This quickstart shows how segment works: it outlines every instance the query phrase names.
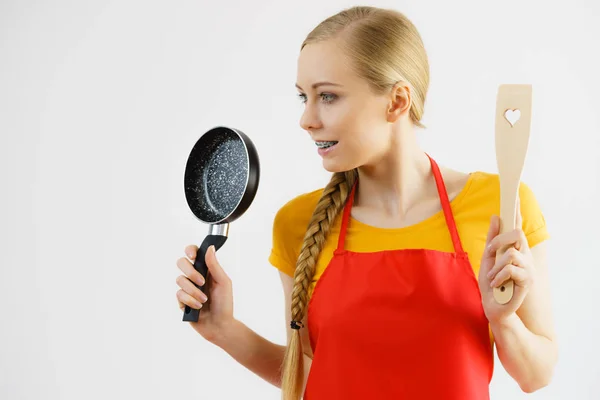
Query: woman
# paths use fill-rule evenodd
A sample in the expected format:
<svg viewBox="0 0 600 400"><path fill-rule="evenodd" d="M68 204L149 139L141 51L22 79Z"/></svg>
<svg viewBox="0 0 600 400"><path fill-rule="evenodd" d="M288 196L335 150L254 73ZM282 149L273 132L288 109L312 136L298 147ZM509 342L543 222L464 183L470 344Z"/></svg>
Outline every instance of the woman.
<svg viewBox="0 0 600 400"><path fill-rule="evenodd" d="M530 189L521 183L518 227L515 231L499 235L499 176L479 171L467 174L440 166L417 145L415 127L420 127L429 80L429 62L421 39L414 25L398 11L356 6L331 17L319 24L304 40L298 62L298 88L306 109L299 124L317 144L325 169L334 174L326 187L292 199L277 212L273 228L273 248L269 261L280 270L286 301L289 344L285 347L270 343L232 317L231 283L211 251L205 256L215 282L210 292L211 308L193 328L261 377L282 388L284 399L480 399L489 398L489 383L492 377L494 344L503 366L525 392L532 392L549 384L557 356L550 306L544 242L548 237L544 218ZM188 281L203 283L187 258L177 261L185 275L178 278L178 304L198 307L207 297ZM509 278L516 282L514 297L504 306L493 299L493 290ZM191 259L198 248L188 245L186 252ZM497 261L496 251L509 248Z"/></svg>

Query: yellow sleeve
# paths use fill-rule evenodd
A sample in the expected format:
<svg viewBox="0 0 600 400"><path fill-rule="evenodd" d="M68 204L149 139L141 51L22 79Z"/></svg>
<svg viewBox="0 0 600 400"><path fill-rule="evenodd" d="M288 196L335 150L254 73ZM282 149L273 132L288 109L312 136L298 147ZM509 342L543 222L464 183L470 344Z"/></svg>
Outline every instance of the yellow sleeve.
<svg viewBox="0 0 600 400"><path fill-rule="evenodd" d="M529 248L533 247L542 241L546 240L550 237L544 216L540 208L536 198L532 190L525 183L521 182L519 190L520 202L520 207L523 225L522 228L528 240Z"/></svg>
<svg viewBox="0 0 600 400"><path fill-rule="evenodd" d="M290 208L290 204L288 203L278 210L274 218L272 232L272 249L268 260L274 267L292 277L294 276L296 260L293 245L294 231L293 233L294 223Z"/></svg>
<svg viewBox="0 0 600 400"><path fill-rule="evenodd" d="M299 195L289 201L279 209L274 218L272 232L272 249L269 257L269 261L274 267L292 277L294 277L296 266L296 262L298 258L306 231L317 203L322 193L323 189L317 189L317 190Z"/></svg>

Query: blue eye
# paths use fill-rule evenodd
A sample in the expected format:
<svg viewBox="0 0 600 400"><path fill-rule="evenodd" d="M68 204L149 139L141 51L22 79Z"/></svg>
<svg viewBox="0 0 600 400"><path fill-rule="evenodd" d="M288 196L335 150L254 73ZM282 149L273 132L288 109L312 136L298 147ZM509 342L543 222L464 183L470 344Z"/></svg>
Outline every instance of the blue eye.
<svg viewBox="0 0 600 400"><path fill-rule="evenodd" d="M330 104L338 97L334 94L328 93L320 93L319 96L323 99L323 103L326 104ZM306 99L306 95L302 94L298 94L298 96L302 101L303 104L305 104L307 100Z"/></svg>
<svg viewBox="0 0 600 400"><path fill-rule="evenodd" d="M333 102L337 96L333 94L325 93L324 93L320 94L320 95L322 99L324 95L326 97L330 100L324 100L323 99L324 103L329 104Z"/></svg>

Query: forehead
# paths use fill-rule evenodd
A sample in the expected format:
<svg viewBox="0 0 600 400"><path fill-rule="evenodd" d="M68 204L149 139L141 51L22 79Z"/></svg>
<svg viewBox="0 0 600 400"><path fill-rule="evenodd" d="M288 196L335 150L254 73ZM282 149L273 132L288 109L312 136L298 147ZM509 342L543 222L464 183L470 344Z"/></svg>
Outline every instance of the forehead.
<svg viewBox="0 0 600 400"><path fill-rule="evenodd" d="M356 78L349 66L349 60L343 53L336 41L332 40L310 44L304 47L300 53L298 60L297 79L297 84L301 86L303 90L311 90L311 85L316 82L325 81L333 82L347 86L351 85Z"/></svg>

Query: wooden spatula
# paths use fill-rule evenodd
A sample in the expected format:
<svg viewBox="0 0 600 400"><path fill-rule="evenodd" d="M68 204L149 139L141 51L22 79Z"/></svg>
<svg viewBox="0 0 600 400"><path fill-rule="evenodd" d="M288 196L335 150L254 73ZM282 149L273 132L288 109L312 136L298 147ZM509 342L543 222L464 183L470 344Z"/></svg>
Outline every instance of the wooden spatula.
<svg viewBox="0 0 600 400"><path fill-rule="evenodd" d="M516 229L517 204L518 192L529 141L531 120L532 86L528 84L504 84L499 86L497 97L495 132L495 145L497 165L499 173L500 185L500 234ZM511 300L514 290L514 283L511 279L493 290L495 300L500 304L506 304ZM496 253L497 260L508 248L503 248Z"/></svg>

